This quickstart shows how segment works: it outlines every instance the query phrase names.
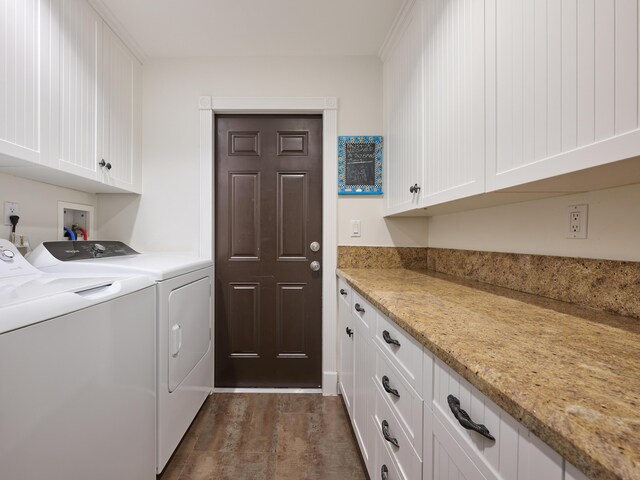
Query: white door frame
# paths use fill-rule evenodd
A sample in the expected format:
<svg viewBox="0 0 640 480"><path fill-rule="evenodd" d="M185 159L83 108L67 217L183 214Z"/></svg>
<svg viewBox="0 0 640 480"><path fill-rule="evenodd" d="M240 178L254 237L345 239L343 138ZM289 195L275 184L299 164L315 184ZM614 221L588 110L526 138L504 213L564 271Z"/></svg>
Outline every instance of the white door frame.
<svg viewBox="0 0 640 480"><path fill-rule="evenodd" d="M336 333L337 323L336 280L335 271L337 267L337 115L338 102L336 97L222 97L200 96L199 100L200 118L200 187L199 216L200 223L199 246L199 255L208 258L214 258L214 240L213 223L214 201L213 190L214 180L214 118L216 114L227 113L256 114L285 114L289 113L308 114L323 114L323 212L322 259L323 263L322 296L322 389L323 395L337 395L337 338Z"/></svg>

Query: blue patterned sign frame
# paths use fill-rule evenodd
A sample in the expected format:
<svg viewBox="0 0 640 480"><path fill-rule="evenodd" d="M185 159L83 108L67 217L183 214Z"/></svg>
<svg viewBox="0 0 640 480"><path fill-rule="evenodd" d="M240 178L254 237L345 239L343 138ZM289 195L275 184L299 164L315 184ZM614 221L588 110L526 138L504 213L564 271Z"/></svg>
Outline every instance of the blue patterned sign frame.
<svg viewBox="0 0 640 480"><path fill-rule="evenodd" d="M382 136L338 136L338 193L341 195L379 195L383 194L382 185L382 166L383 140ZM375 180L374 185L350 185L346 184L346 170L345 166L346 150L347 143L375 143Z"/></svg>

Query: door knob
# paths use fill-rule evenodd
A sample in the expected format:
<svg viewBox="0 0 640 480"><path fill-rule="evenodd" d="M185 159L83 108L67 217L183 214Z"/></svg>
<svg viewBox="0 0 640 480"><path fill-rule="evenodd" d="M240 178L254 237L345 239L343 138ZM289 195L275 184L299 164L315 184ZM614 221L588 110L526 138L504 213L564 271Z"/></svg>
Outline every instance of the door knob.
<svg viewBox="0 0 640 480"><path fill-rule="evenodd" d="M310 244L310 248L312 252L318 252L320 249L320 244L317 242L315 241Z"/></svg>
<svg viewBox="0 0 640 480"><path fill-rule="evenodd" d="M320 264L320 262L316 261L312 261L310 264L310 269L315 272L319 271L321 267Z"/></svg>

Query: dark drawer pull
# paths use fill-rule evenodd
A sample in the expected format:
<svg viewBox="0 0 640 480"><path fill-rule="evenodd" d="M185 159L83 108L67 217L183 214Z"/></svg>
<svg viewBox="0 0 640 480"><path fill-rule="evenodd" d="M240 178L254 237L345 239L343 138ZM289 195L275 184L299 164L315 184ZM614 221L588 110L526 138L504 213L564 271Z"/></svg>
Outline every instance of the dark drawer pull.
<svg viewBox="0 0 640 480"><path fill-rule="evenodd" d="M356 311L360 313L364 313L365 311L366 310L362 307L361 307L359 303L356 303L354 307Z"/></svg>
<svg viewBox="0 0 640 480"><path fill-rule="evenodd" d="M388 468L387 466L383 464L381 468L381 480L388 480L389 476Z"/></svg>
<svg viewBox="0 0 640 480"><path fill-rule="evenodd" d="M347 295L347 291L343 289L340 289L340 294L344 296L346 296Z"/></svg>
<svg viewBox="0 0 640 480"><path fill-rule="evenodd" d="M346 327L346 332L349 337L352 337L353 333L353 330L348 327Z"/></svg>
<svg viewBox="0 0 640 480"><path fill-rule="evenodd" d="M392 338L387 330L384 330L382 333L384 341L388 344L392 344L398 346L400 346L400 342L397 340Z"/></svg>
<svg viewBox="0 0 640 480"><path fill-rule="evenodd" d="M399 444L396 438L392 437L389 433L388 428L389 430L389 425L387 421L383 420L381 424L382 431L383 437L384 435L385 440L392 444L397 448L399 448Z"/></svg>
<svg viewBox="0 0 640 480"><path fill-rule="evenodd" d="M394 389L390 387L389 383L389 379L386 375L382 377L381 382L383 387L386 392L391 394L399 398L400 398L400 395L397 389Z"/></svg>
<svg viewBox="0 0 640 480"><path fill-rule="evenodd" d="M477 424L471 420L467 412L460 408L460 401L454 395L448 395L447 400L450 408L453 414L463 428L470 430L474 430L484 437L495 441L495 438L490 433L486 426L481 424Z"/></svg>

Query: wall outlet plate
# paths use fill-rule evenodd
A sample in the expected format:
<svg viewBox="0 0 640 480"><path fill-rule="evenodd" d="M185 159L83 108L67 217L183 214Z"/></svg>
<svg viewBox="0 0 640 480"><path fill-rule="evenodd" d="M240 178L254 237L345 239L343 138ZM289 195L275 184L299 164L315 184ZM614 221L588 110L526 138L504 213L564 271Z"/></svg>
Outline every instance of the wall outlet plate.
<svg viewBox="0 0 640 480"><path fill-rule="evenodd" d="M567 208L567 238L574 239L587 239L588 211L588 204L581 204L579 205L569 205Z"/></svg>
<svg viewBox="0 0 640 480"><path fill-rule="evenodd" d="M4 225L12 225L9 217L15 215L19 215L19 205L17 202L13 202L5 201L4 204Z"/></svg>

